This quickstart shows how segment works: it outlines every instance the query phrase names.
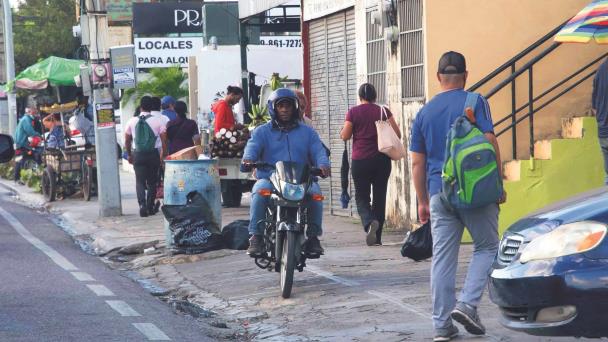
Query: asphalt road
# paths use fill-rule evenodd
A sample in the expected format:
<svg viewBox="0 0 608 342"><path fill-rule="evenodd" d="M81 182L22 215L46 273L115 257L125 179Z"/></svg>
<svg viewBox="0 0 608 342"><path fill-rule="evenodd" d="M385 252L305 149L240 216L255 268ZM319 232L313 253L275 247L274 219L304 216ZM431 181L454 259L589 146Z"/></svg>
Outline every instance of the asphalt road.
<svg viewBox="0 0 608 342"><path fill-rule="evenodd" d="M51 222L47 216L9 201L6 192L0 188L0 341L205 341L211 340L200 325L192 318L175 313L164 303L147 293L137 284L105 266L98 258L85 254L67 235Z"/></svg>

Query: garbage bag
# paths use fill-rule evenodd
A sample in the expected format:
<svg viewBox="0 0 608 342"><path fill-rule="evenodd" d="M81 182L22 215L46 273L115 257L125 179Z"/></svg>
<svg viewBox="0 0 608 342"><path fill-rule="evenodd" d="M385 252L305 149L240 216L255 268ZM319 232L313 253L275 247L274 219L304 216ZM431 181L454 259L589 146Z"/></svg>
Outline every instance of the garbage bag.
<svg viewBox="0 0 608 342"><path fill-rule="evenodd" d="M222 236L224 243L225 248L236 250L246 250L249 245L249 235L248 228L250 221L248 220L236 220L222 228Z"/></svg>
<svg viewBox="0 0 608 342"><path fill-rule="evenodd" d="M416 261L420 261L432 257L432 249L433 245L431 231L430 222L428 222L414 231L410 231L406 237L406 239L401 249L401 254L403 257L407 257Z"/></svg>
<svg viewBox="0 0 608 342"><path fill-rule="evenodd" d="M173 245L177 247L185 247L189 248L190 253L200 253L223 248L223 242L221 233L219 227L218 221L206 200L202 196L199 192L193 191L187 195L187 203L184 205L163 205L162 211L169 224L169 228L172 233Z"/></svg>

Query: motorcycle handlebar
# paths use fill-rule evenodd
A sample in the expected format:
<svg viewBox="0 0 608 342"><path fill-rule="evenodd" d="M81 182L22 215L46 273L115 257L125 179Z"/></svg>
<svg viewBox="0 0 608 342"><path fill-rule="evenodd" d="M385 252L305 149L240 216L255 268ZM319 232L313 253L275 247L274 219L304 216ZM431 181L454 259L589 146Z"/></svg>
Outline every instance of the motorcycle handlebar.
<svg viewBox="0 0 608 342"><path fill-rule="evenodd" d="M254 168L259 169L275 169L275 166L267 163L259 162L255 162L257 163L241 163L240 167L240 171L243 172L251 172ZM319 168L313 168L315 167L311 168L311 175L317 177L326 178L328 177L323 176L323 171Z"/></svg>
<svg viewBox="0 0 608 342"><path fill-rule="evenodd" d="M257 163L241 163L240 167L240 171L243 172L251 172L254 168L258 169L262 169L266 168L275 169L275 166L267 163L259 162L255 162Z"/></svg>

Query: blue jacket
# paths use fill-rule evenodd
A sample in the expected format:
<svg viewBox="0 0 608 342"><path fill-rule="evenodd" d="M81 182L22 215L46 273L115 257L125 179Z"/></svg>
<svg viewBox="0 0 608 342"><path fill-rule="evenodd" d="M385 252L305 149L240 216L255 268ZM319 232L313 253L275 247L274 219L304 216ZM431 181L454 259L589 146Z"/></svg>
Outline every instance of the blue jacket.
<svg viewBox="0 0 608 342"><path fill-rule="evenodd" d="M17 126L15 133L15 144L17 148L23 148L29 146L28 139L30 137L37 136L41 135L35 131L34 126L33 117L27 114L22 117Z"/></svg>
<svg viewBox="0 0 608 342"><path fill-rule="evenodd" d="M329 167L330 163L319 136L314 129L306 125L298 124L293 129L282 131L274 125L271 121L254 129L251 137L247 143L242 160L249 160L258 162L262 162L273 165L279 161L290 161L309 164L315 167ZM255 176L259 179L269 179L271 171L263 169L258 169Z"/></svg>

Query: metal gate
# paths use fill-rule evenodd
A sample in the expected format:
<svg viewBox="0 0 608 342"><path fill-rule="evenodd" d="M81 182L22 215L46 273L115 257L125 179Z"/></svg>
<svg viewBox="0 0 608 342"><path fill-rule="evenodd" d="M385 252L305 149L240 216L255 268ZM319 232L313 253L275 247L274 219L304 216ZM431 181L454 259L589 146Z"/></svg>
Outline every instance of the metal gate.
<svg viewBox="0 0 608 342"><path fill-rule="evenodd" d="M310 100L314 125L324 143L331 151L332 177L319 183L326 198L325 207L332 214L342 216L353 216L354 197L348 209L342 209L340 199L341 191L341 181L340 172L344 143L340 138L339 134L344 122L345 115L349 108L356 105L357 95L356 75L355 22L354 8L327 17L311 21L309 28L310 56L310 77L311 89ZM352 197L354 193L351 179L349 192Z"/></svg>

